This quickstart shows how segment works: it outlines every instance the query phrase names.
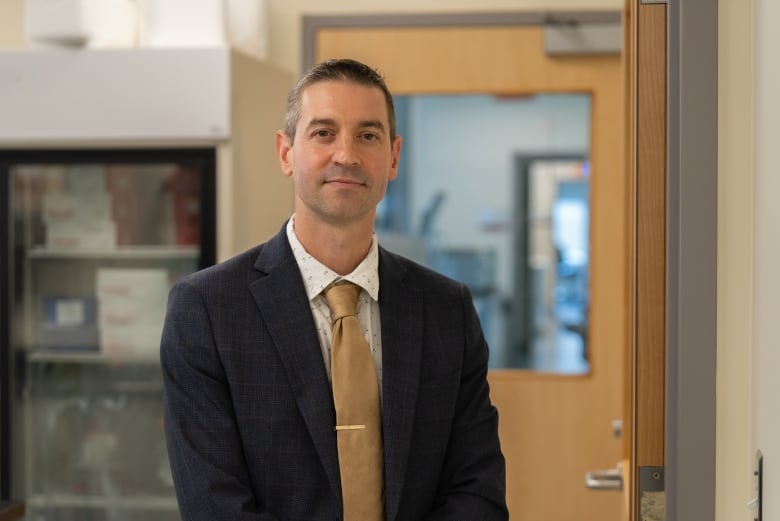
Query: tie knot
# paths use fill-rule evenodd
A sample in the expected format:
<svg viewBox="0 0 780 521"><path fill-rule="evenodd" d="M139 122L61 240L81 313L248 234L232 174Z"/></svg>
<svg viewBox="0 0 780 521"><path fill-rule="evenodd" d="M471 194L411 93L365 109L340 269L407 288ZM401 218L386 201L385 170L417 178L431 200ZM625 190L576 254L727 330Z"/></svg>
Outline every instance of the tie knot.
<svg viewBox="0 0 780 521"><path fill-rule="evenodd" d="M330 308L333 322L346 316L352 316L356 314L358 299L360 291L360 287L350 282L344 282L331 285L324 290L326 299Z"/></svg>

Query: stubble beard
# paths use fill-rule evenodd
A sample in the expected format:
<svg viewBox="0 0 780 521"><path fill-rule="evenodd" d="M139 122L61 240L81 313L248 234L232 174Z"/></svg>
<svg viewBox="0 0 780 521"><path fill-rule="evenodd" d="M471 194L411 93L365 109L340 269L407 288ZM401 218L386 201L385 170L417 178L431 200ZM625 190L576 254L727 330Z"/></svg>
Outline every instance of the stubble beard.
<svg viewBox="0 0 780 521"><path fill-rule="evenodd" d="M304 197L300 197L302 203L322 221L332 225L341 226L353 223L368 215L373 217L378 203L384 195L384 189L378 198L375 191L377 186L369 182L369 177L361 169L337 166L329 168L322 173L318 182L318 190ZM329 190L327 186L328 181L338 178L347 178L357 182L362 185L360 194L354 190L346 189L342 191L336 190Z"/></svg>

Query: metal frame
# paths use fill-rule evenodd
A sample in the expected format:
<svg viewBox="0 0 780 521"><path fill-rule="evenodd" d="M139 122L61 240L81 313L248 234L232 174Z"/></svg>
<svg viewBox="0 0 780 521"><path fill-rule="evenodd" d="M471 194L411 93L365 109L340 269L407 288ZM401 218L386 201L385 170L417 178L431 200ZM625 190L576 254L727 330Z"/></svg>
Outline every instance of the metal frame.
<svg viewBox="0 0 780 521"><path fill-rule="evenodd" d="M12 219L11 212L8 204L10 179L0 171L0 213L0 279L3 283L0 292L0 501L11 500L11 425L11 395L12 391L11 380L12 374L10 348L11 343L9 309L12 298L8 291L11 274L9 270L11 249L8 244Z"/></svg>
<svg viewBox="0 0 780 521"><path fill-rule="evenodd" d="M514 289L515 303L521 302L522 309L516 309L514 305L510 315L505 364L506 368L517 368L536 369L525 364L531 351L530 339L531 335L532 313L531 292L529 288L532 279L528 265L528 244L529 240L528 223L529 188L531 169L534 163L544 161L588 161L590 151L563 151L559 153L515 153L514 158L515 192L514 199L516 203L513 219L515 229L513 235L515 250L515 285Z"/></svg>
<svg viewBox="0 0 780 521"><path fill-rule="evenodd" d="M668 2L668 164L667 275L666 492L666 520L685 521L693 519L715 519L717 304L717 113L718 8L717 0L688 0Z"/></svg>

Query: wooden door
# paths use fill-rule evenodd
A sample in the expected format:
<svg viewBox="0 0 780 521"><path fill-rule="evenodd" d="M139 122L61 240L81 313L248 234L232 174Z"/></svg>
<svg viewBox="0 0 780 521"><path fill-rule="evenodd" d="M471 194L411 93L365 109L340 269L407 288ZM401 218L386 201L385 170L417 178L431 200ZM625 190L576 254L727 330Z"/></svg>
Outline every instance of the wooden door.
<svg viewBox="0 0 780 521"><path fill-rule="evenodd" d="M627 157L626 76L622 56L614 55L563 57L551 58L545 54L541 26L496 26L418 27L320 28L314 37L315 62L332 57L354 57L382 70L394 94L490 93L497 94L522 94L568 92L585 92L591 95L591 245L589 338L591 371L583 376L565 376L520 370L495 370L489 375L492 399L499 409L501 442L507 461L507 498L512 519L619 520L625 511L621 492L588 490L583 482L586 471L614 467L624 457L623 442L613 436L613 421L624 417L624 382L631 339L631 217L632 199Z"/></svg>
<svg viewBox="0 0 780 521"><path fill-rule="evenodd" d="M639 513L643 510L648 520L664 520L663 471L665 457L666 253L667 131L667 4L642 4L640 0L630 0L627 17L629 57L628 80L630 105L629 122L631 141L629 147L630 168L632 175L634 245L633 250L635 273L633 288L633 347L624 381L629 392L626 398L626 412L632 420L627 423L626 496L629 521L641 520Z"/></svg>

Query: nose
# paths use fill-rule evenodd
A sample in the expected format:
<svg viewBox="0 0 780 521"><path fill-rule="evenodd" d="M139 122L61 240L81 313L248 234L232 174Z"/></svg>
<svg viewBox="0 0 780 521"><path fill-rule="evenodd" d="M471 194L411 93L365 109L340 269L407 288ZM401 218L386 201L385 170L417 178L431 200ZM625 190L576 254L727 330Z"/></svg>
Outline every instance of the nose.
<svg viewBox="0 0 780 521"><path fill-rule="evenodd" d="M359 155L355 141L351 136L343 135L335 142L336 149L334 153L334 161L338 164L344 166L355 166L359 164Z"/></svg>

